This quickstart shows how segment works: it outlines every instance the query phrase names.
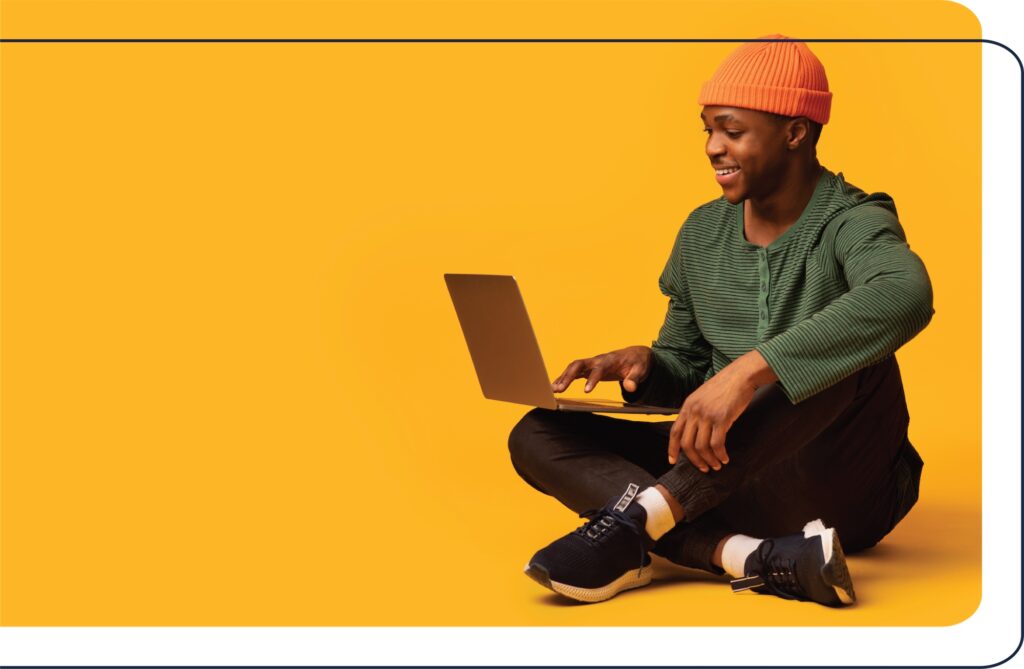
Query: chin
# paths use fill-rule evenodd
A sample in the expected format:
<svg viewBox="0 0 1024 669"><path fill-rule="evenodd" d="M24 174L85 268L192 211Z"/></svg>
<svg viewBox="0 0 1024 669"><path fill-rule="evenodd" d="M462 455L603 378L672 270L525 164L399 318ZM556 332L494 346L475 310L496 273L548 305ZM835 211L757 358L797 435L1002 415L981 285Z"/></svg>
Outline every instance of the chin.
<svg viewBox="0 0 1024 669"><path fill-rule="evenodd" d="M737 190L724 190L723 195L727 201L731 204L735 205L741 203L745 198L744 192Z"/></svg>

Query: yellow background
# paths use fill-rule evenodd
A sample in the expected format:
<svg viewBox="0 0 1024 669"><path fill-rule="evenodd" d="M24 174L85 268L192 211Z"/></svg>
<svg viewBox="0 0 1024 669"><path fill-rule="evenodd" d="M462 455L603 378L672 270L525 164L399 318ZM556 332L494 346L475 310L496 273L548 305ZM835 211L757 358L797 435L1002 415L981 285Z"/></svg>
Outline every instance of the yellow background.
<svg viewBox="0 0 1024 669"><path fill-rule="evenodd" d="M893 195L912 249L924 259L933 281L936 314L930 326L898 352L912 418L909 435L926 460L920 505L878 548L850 560L861 604L841 612L769 597L733 596L722 580L659 562L657 585L595 606L568 606L520 574L526 557L580 523L574 514L530 488L511 470L506 434L527 408L483 399L443 279L443 272L509 273L518 276L552 379L571 359L655 339L666 307L656 283L678 227L695 206L721 195L704 153L696 91L737 43L31 44L4 43L2 62L2 625L946 625L968 618L980 600L980 44L810 44L826 68L835 99L818 151L823 164L863 189ZM797 37L981 37L974 14L954 3L414 2L33 2L5 0L2 37L129 37L744 38L778 32ZM595 395L616 397L615 384L603 384Z"/></svg>

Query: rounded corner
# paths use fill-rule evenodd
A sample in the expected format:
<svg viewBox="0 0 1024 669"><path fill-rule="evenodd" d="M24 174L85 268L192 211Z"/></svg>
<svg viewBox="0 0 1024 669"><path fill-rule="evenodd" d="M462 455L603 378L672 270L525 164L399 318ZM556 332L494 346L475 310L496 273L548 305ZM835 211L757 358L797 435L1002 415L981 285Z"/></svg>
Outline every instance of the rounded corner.
<svg viewBox="0 0 1024 669"><path fill-rule="evenodd" d="M972 37L976 37L980 39L982 36L982 27L980 19L972 9L966 5L956 0L944 0L945 3L955 6L967 14L973 20L972 31L973 32Z"/></svg>
<svg viewBox="0 0 1024 669"><path fill-rule="evenodd" d="M983 599L983 595L979 578L978 586L974 600L975 602L973 606L968 605L968 611L963 615L953 621L940 626L944 627L953 627L964 623L977 614L981 606Z"/></svg>

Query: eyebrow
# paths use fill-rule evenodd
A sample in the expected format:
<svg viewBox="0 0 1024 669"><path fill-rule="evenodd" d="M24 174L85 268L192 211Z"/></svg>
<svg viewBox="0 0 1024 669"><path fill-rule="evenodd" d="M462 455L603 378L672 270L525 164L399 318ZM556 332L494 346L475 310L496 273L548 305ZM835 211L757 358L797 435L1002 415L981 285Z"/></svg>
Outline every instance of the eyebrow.
<svg viewBox="0 0 1024 669"><path fill-rule="evenodd" d="M714 121L733 120L739 120L731 114L726 113L724 114L720 114L714 117ZM702 112L700 115L701 120L706 120L704 115Z"/></svg>

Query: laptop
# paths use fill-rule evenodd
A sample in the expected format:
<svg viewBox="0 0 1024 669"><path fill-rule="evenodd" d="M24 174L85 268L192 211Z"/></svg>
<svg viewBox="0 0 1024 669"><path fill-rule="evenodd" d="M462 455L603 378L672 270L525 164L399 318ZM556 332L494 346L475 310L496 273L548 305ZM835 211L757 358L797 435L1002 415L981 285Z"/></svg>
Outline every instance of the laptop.
<svg viewBox="0 0 1024 669"><path fill-rule="evenodd" d="M563 411L653 414L677 414L680 409L645 405L614 400L555 397L551 383L517 283L514 276L470 274L444 274L445 278L484 396L491 399Z"/></svg>

